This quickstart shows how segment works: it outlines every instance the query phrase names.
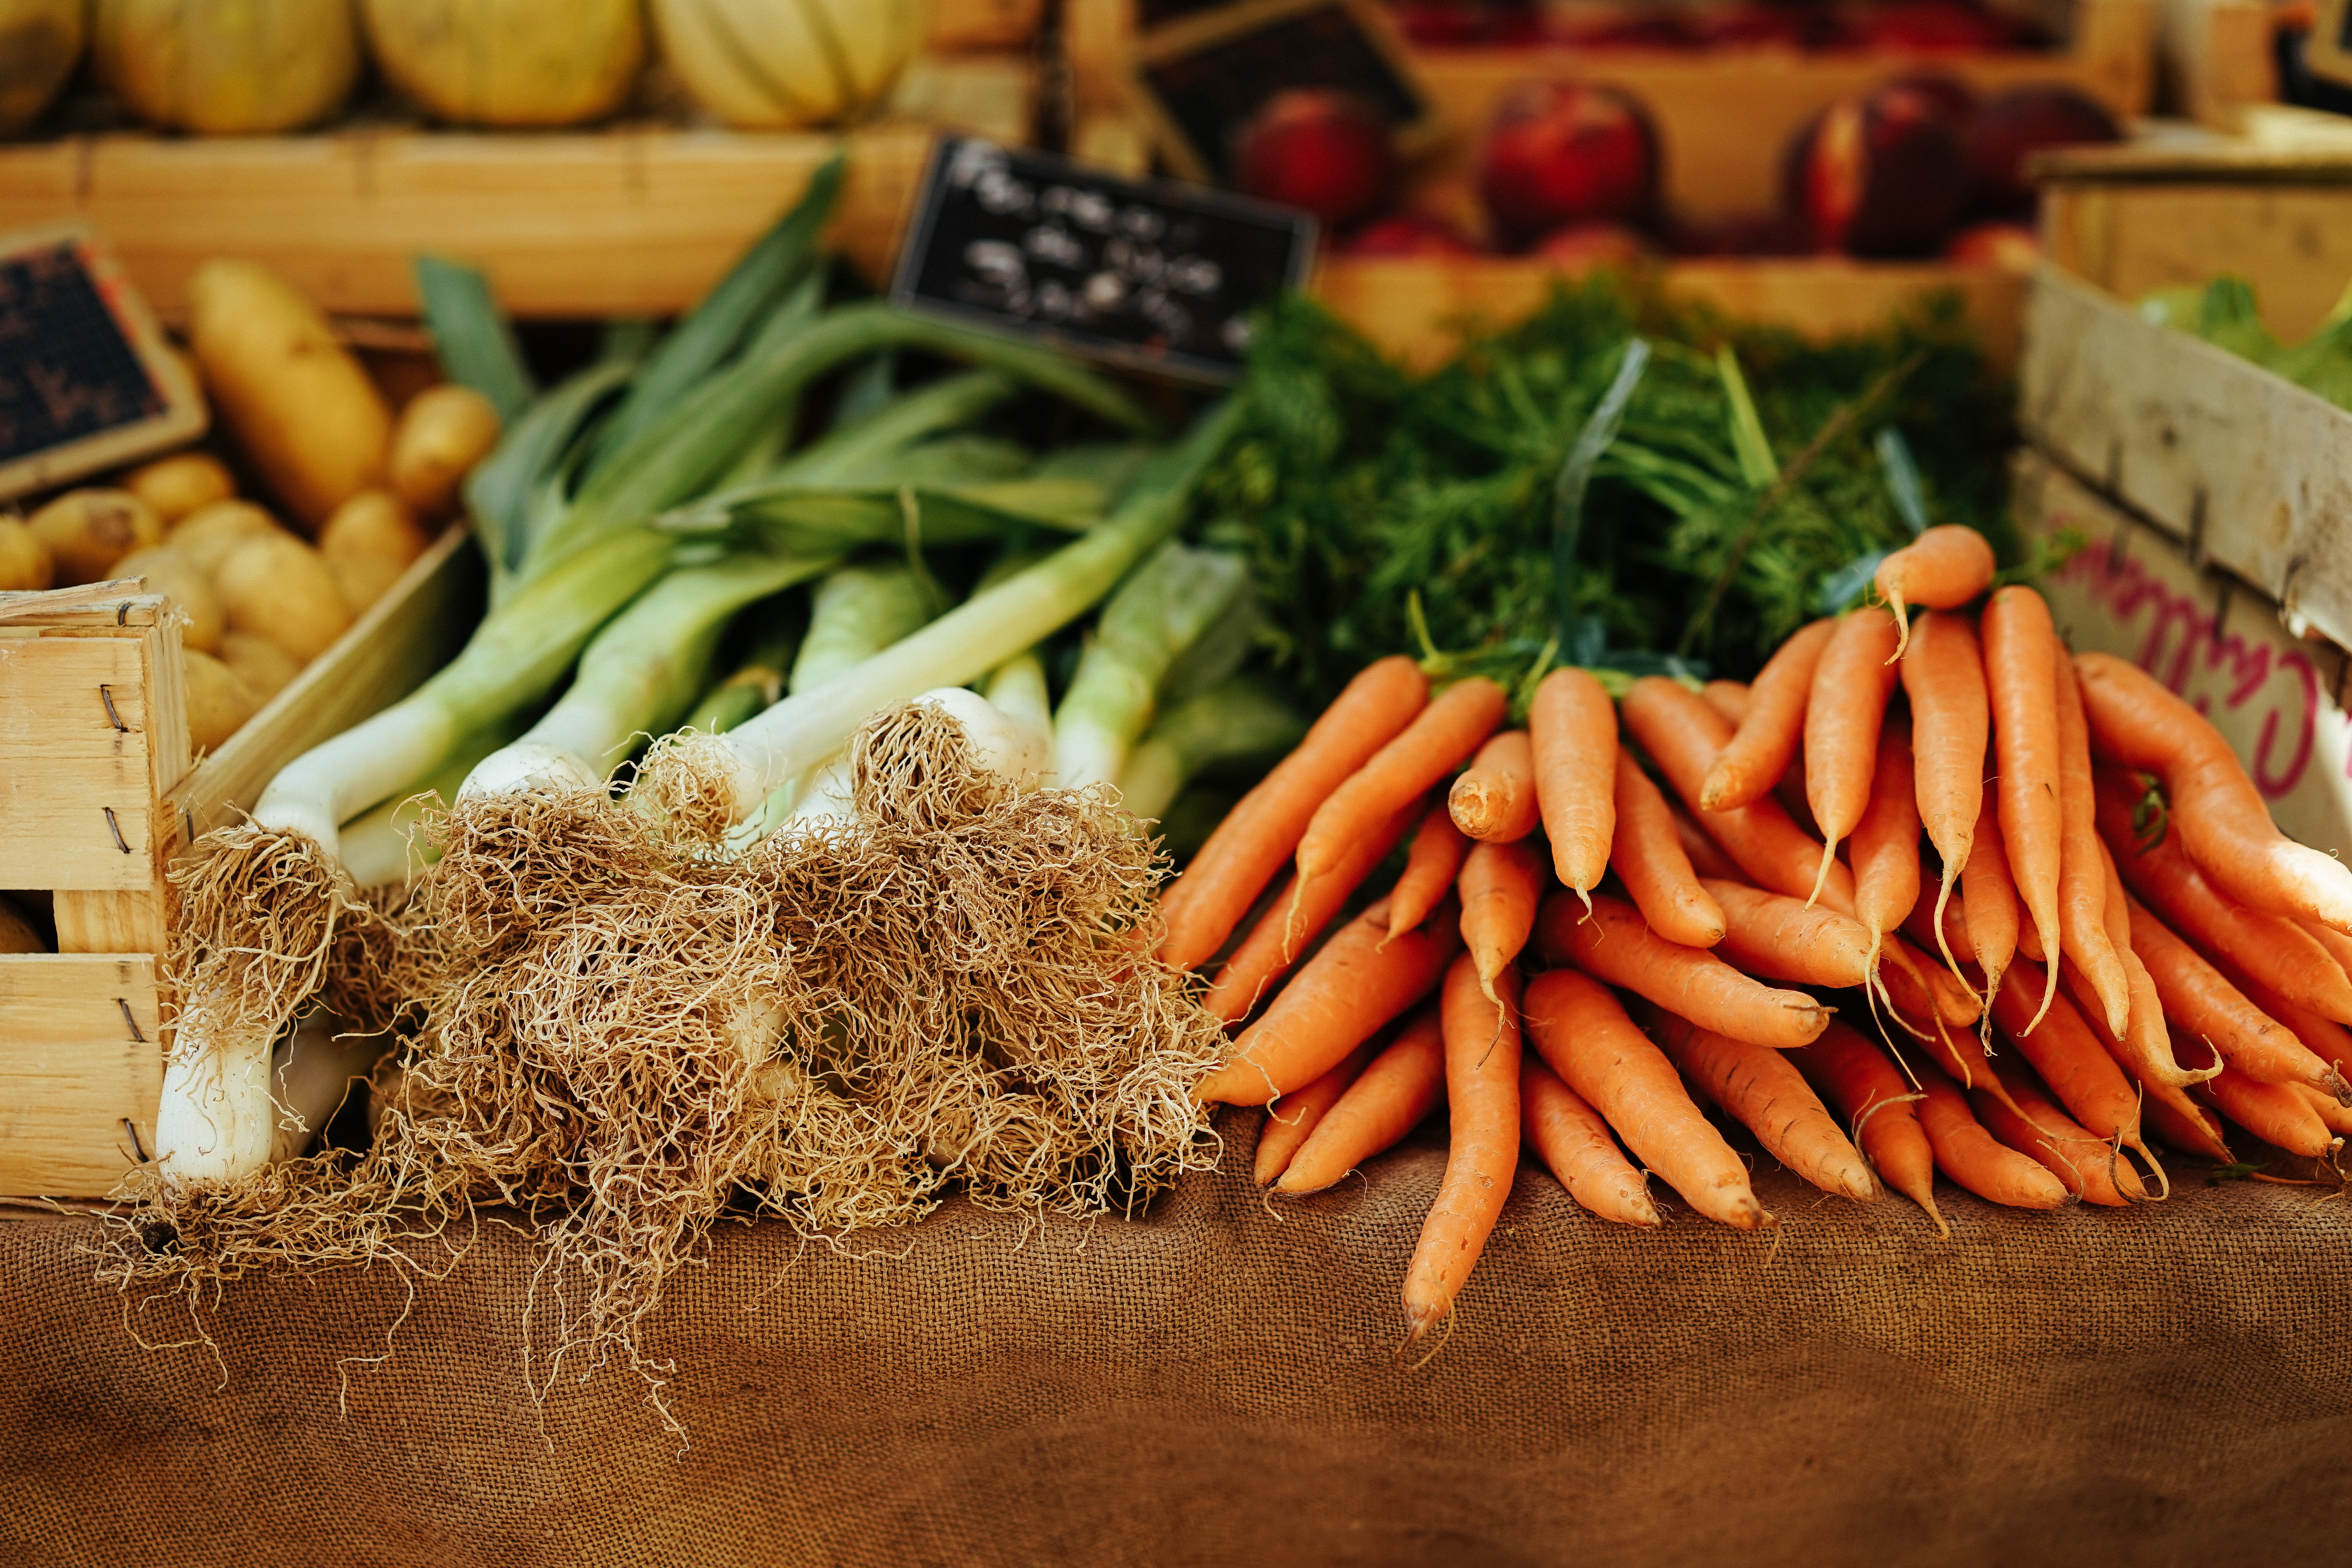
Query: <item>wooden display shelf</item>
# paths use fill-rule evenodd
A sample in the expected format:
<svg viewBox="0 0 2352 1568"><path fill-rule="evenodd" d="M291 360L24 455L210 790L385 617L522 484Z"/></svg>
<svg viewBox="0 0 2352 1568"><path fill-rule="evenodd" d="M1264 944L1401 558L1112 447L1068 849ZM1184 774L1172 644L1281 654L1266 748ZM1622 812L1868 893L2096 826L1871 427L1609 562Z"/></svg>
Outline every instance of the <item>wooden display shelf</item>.
<svg viewBox="0 0 2352 1568"><path fill-rule="evenodd" d="M215 753L191 759L184 715L179 623L167 600L140 594L136 582L0 596L0 747L25 764L0 773L0 888L49 891L59 952L0 955L0 1194L100 1196L155 1147L153 1121L169 1036L156 975L173 915L166 868L193 837L251 807L278 766L409 692L460 647L479 615L483 567L467 532L452 528L417 560L396 584Z"/></svg>

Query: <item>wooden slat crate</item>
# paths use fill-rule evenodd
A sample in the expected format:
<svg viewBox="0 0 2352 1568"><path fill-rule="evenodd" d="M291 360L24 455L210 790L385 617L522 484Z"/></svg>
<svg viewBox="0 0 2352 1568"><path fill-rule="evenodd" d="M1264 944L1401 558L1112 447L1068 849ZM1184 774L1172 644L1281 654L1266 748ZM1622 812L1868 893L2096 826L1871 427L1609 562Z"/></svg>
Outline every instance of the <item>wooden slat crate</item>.
<svg viewBox="0 0 2352 1568"><path fill-rule="evenodd" d="M1046 0L929 0L926 47L932 51L947 53L1016 49L1032 44L1040 30Z"/></svg>
<svg viewBox="0 0 2352 1568"><path fill-rule="evenodd" d="M166 868L192 838L251 806L279 765L409 691L457 649L479 615L480 557L462 530L450 530L342 636L218 751L191 763L184 712L178 624L166 601L107 584L41 595L0 595L0 745L16 763L0 774L0 888L51 892L58 952L0 955L0 1194L100 1196L152 1149L167 1037L156 978L173 918Z"/></svg>

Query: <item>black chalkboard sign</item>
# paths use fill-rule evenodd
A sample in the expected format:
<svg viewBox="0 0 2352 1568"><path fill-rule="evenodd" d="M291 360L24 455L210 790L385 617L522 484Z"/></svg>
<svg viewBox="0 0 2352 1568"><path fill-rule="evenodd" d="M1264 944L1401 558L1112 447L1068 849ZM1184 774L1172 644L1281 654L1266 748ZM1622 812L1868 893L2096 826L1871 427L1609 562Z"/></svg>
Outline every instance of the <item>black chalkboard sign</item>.
<svg viewBox="0 0 2352 1568"><path fill-rule="evenodd" d="M0 237L0 500L6 500L184 443L204 432L204 403L182 363L167 350L151 315L112 259L78 226Z"/></svg>
<svg viewBox="0 0 2352 1568"><path fill-rule="evenodd" d="M1056 156L950 134L937 140L894 280L892 298L903 306L1045 338L1081 354L1194 381L1230 382L1240 373L1250 312L1303 281L1315 248L1316 223L1304 213L1194 186L1123 178Z"/></svg>

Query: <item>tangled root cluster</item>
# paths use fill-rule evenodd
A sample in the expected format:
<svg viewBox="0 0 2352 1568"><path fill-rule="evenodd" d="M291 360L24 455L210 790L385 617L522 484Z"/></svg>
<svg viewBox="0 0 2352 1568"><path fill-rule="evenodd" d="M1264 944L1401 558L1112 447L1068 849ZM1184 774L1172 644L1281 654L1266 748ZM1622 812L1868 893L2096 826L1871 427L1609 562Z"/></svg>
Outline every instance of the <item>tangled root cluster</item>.
<svg viewBox="0 0 2352 1568"><path fill-rule="evenodd" d="M593 791L464 801L436 825L446 848L404 910L346 922L330 984L348 1016L405 1037L370 1152L277 1166L254 1191L162 1203L141 1245L117 1247L120 1273L213 1280L264 1259L297 1264L383 1257L420 1267L415 1244L483 1203L517 1206L530 1215L544 1248L530 1328L546 1343L542 1380L567 1356L619 1353L657 1384L638 1336L668 1274L693 1256L721 1216L765 1210L818 1236L919 1218L953 1182L984 1205L1029 1213L1129 1211L1182 1173L1215 1159L1192 1087L1221 1059L1225 1036L1172 971L1154 959L1156 858L1145 830L1098 791L1013 791L974 764L952 718L912 705L878 717L854 742L854 818L797 823L736 858L714 854L709 836ZM176 1226L176 1247L152 1247L156 1217Z"/></svg>

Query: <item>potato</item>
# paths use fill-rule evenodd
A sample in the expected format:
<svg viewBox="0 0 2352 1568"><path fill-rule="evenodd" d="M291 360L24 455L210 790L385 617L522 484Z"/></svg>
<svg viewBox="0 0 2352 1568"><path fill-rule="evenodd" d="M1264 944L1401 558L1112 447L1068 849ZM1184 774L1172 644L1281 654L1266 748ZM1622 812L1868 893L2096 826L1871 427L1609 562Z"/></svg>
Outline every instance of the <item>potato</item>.
<svg viewBox="0 0 2352 1568"><path fill-rule="evenodd" d="M253 538L287 532L267 510L248 501L232 500L213 503L186 517L167 534L166 543L194 560L209 574L216 572L221 562L238 546Z"/></svg>
<svg viewBox="0 0 2352 1568"><path fill-rule="evenodd" d="M0 591L43 591L53 585L54 567L48 546L26 522L12 517L0 517Z"/></svg>
<svg viewBox="0 0 2352 1568"><path fill-rule="evenodd" d="M260 709L261 701L251 689L220 660L200 650L183 649L186 704L192 750L199 752L218 749Z"/></svg>
<svg viewBox="0 0 2352 1568"><path fill-rule="evenodd" d="M273 641L248 633L231 631L223 636L217 656L264 704L274 698L300 673L301 665Z"/></svg>
<svg viewBox="0 0 2352 1568"><path fill-rule="evenodd" d="M162 521L148 504L129 491L82 488L59 496L33 513L28 524L50 550L56 586L68 586L107 580L113 564L134 551L161 542L163 531Z"/></svg>
<svg viewBox="0 0 2352 1568"><path fill-rule="evenodd" d="M393 428L390 409L357 360L336 341L320 311L265 267L245 260L215 259L199 266L188 282L192 347L217 410L267 483L306 531L313 531L350 496L383 483Z"/></svg>
<svg viewBox="0 0 2352 1568"><path fill-rule="evenodd" d="M266 637L306 665L334 642L353 618L323 557L307 543L288 534L275 533L245 541L220 563L213 577L231 629Z"/></svg>
<svg viewBox="0 0 2352 1568"><path fill-rule="evenodd" d="M393 438L389 472L394 490L421 515L438 518L453 515L457 509L459 486L466 476L495 446L501 431L498 410L478 391L446 383L418 394L403 411Z"/></svg>
<svg viewBox="0 0 2352 1568"><path fill-rule="evenodd" d="M328 563L341 595L355 617L368 609L397 583L406 568L384 557L361 555L330 560Z"/></svg>
<svg viewBox="0 0 2352 1568"><path fill-rule="evenodd" d="M430 542L427 533L400 498L386 490L371 490L359 493L339 508L319 533L318 548L331 562L364 557L394 562L404 567L422 554Z"/></svg>
<svg viewBox="0 0 2352 1568"><path fill-rule="evenodd" d="M188 617L183 628L183 646L206 652L215 652L225 629L225 614L205 571L192 557L167 544L137 551L117 564L115 571L121 577L145 577L149 593L167 595Z"/></svg>
<svg viewBox="0 0 2352 1568"><path fill-rule="evenodd" d="M156 459L132 471L123 479L123 488L148 502L168 526L205 506L236 496L236 482L224 463L209 453L191 450Z"/></svg>

